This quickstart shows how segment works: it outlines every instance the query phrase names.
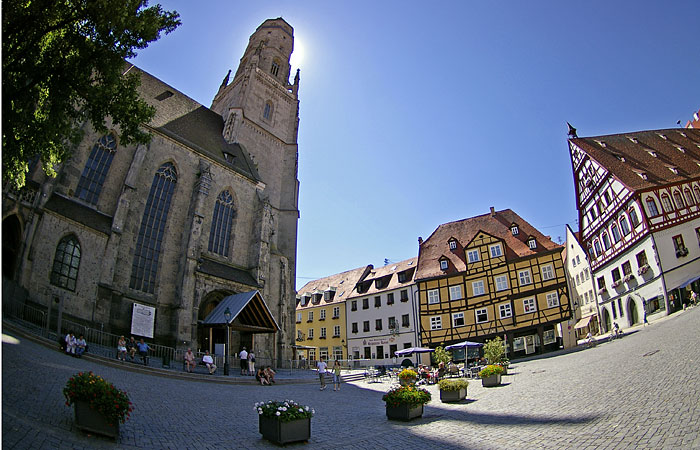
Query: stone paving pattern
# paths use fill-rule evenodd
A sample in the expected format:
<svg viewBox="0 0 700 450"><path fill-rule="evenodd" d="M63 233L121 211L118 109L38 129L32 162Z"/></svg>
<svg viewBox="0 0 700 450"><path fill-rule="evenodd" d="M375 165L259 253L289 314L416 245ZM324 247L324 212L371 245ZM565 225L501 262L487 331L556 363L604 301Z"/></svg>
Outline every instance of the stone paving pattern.
<svg viewBox="0 0 700 450"><path fill-rule="evenodd" d="M330 388L320 392L316 384L293 382L270 387L215 383L139 373L85 359L74 359L8 330L3 332L18 338L19 344L2 343L2 449L108 448L199 449L232 448L269 448L276 447L260 437L254 403L271 399L292 399L315 408L317 414L312 420L312 437L308 443L290 444L286 447L339 449L448 448L481 449L700 449L700 306L634 330L619 340L599 344L594 348L514 363L502 386L494 388L482 388L479 380L470 382L467 401L455 404L441 404L436 386L429 387L434 399L426 406L423 417L407 423L387 421L381 396L391 384L359 381L344 384L339 393ZM136 410L122 428L117 442L78 431L73 424L73 407L66 407L61 391L67 379L77 371L92 370L128 392Z"/></svg>

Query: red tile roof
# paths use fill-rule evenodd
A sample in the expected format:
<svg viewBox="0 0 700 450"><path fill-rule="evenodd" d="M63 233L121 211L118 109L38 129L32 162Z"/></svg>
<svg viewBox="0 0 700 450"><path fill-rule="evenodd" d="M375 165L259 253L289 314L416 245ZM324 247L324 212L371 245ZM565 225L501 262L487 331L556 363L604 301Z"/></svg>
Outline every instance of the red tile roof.
<svg viewBox="0 0 700 450"><path fill-rule="evenodd" d="M679 128L636 132L594 137L574 138L569 140L606 169L630 189L635 191L683 181L700 176L700 130ZM640 174L646 175L645 180Z"/></svg>
<svg viewBox="0 0 700 450"><path fill-rule="evenodd" d="M351 298L370 295L379 292L394 290L412 283L415 273L415 269L417 265L417 256L407 260L396 263L389 264L371 271L363 281L372 283L369 289L361 294L358 294L356 290L350 295ZM385 277L390 277L388 285L379 290L374 282ZM398 280L398 273L408 271L408 277L405 282L401 283Z"/></svg>
<svg viewBox="0 0 700 450"><path fill-rule="evenodd" d="M557 249L563 249L563 246L554 243L549 237L544 235L510 209L504 210L440 225L419 247L419 256L416 280L438 277L466 271L465 255L463 249L476 237L479 232L483 232L502 240L505 244L505 254L508 260L526 257ZM440 270L439 259L447 258L449 262L449 267L447 271ZM534 237L537 242L537 246L534 250L529 248L527 242L530 236ZM448 241L453 237L458 241L457 250L450 250ZM513 235L510 229L512 224L518 224L519 232L517 236Z"/></svg>
<svg viewBox="0 0 700 450"><path fill-rule="evenodd" d="M312 294L315 292L323 294L327 290L335 287L335 294L330 302L328 302L322 299L320 303L315 303L309 302L305 305L298 303L296 308L297 310L321 305L331 303L337 303L345 301L353 291L357 282L364 278L374 266L368 265L337 274L326 277L309 282L296 292L299 295Z"/></svg>

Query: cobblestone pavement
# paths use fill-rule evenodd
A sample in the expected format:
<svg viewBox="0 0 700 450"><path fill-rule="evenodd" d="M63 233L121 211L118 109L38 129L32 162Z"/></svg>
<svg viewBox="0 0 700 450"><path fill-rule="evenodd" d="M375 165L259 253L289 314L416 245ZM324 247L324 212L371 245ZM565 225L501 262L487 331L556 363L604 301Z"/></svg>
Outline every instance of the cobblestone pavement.
<svg viewBox="0 0 700 450"><path fill-rule="evenodd" d="M271 399L291 399L313 406L317 412L312 421L312 437L308 444L291 444L287 447L359 449L393 448L548 449L700 448L700 306L631 332L623 338L589 349L515 363L499 388L482 388L479 381L470 382L467 401L455 404L442 404L436 386L429 386L434 398L426 407L423 417L407 423L387 421L381 396L389 387L389 383L355 382L344 384L340 392L320 391L315 384L286 384L269 387L211 383L138 373L84 359L74 359L15 334L20 343L7 343L4 336L2 348L2 448L174 448L263 448L274 447L260 437L254 403ZM74 372L92 370L128 392L136 408L116 442L80 432L73 426L73 409L65 406L61 391L66 381Z"/></svg>

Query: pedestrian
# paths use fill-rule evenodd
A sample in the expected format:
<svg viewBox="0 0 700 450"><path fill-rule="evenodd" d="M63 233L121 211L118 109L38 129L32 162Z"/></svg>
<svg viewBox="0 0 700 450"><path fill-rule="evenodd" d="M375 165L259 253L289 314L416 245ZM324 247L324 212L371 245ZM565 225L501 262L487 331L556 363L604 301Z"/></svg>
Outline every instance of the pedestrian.
<svg viewBox="0 0 700 450"><path fill-rule="evenodd" d="M324 358L325 357L321 356L317 364L317 368L319 376L321 386L320 389L321 391L325 390L326 387L325 378L327 368L327 364L324 362Z"/></svg>
<svg viewBox="0 0 700 450"><path fill-rule="evenodd" d="M256 374L255 369L255 355L253 350L251 347L251 350L248 354L247 360L248 368L248 372L251 376Z"/></svg>
<svg viewBox="0 0 700 450"><path fill-rule="evenodd" d="M241 371L241 375L247 375L248 351L247 353L246 348L247 347L243 347L242 351L239 354Z"/></svg>
<svg viewBox="0 0 700 450"><path fill-rule="evenodd" d="M696 305L698 296L697 295L695 291L691 291L691 295L690 299L691 301L691 305L694 306Z"/></svg>
<svg viewBox="0 0 700 450"><path fill-rule="evenodd" d="M341 366L339 360L336 359L333 368L333 373L334 391L338 391L340 390L340 386Z"/></svg>

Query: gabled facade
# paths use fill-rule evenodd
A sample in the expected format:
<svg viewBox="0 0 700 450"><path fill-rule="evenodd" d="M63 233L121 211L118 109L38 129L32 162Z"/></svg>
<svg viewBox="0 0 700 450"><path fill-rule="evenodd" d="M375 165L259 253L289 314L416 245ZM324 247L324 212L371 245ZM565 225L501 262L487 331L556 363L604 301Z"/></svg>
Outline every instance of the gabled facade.
<svg viewBox="0 0 700 450"><path fill-rule="evenodd" d="M692 129L667 129L585 138L572 137L569 141L579 220L581 246L588 252L600 306L601 321L604 329L608 331L614 321L624 327L643 322L644 315L662 312L669 314L680 307L687 299L689 287L698 288L697 279L700 274L700 131Z"/></svg>
<svg viewBox="0 0 700 450"><path fill-rule="evenodd" d="M415 308L416 286L414 279L418 259L414 257L408 260L374 269L365 278L358 282L355 289L346 302L347 336L349 359L363 359L367 365L383 365L400 363L395 356L395 350L418 346L417 325L417 309Z"/></svg>
<svg viewBox="0 0 700 450"><path fill-rule="evenodd" d="M556 324L572 316L561 253L564 248L554 243L511 210L496 211L492 208L489 214L440 225L424 243L419 238L419 257L416 277L419 293L420 336L422 345L434 347L456 343L465 340L481 342L499 336L507 341L509 357L513 357L560 348L556 333Z"/></svg>
<svg viewBox="0 0 700 450"><path fill-rule="evenodd" d="M369 265L309 282L297 291L296 318L296 352L295 359L305 359L312 362L323 356L325 360L348 359L348 351L346 323L346 301L352 295L357 284L366 278L371 273L373 266Z"/></svg>
<svg viewBox="0 0 700 450"><path fill-rule="evenodd" d="M571 301L574 311L573 317L568 321L562 324L562 334L565 348L576 346L579 339L583 339L590 331L593 336L600 332L598 313L597 297L594 291L594 285L587 254L578 241L576 233L567 225L566 230L566 237L565 266Z"/></svg>

